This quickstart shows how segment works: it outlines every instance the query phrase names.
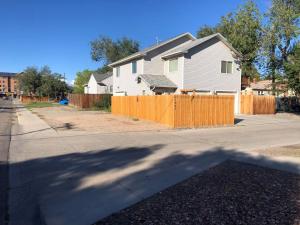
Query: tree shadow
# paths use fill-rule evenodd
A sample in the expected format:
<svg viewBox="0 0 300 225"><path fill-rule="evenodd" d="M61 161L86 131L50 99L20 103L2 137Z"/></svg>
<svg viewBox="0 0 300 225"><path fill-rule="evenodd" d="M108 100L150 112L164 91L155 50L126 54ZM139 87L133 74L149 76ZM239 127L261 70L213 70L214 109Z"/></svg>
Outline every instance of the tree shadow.
<svg viewBox="0 0 300 225"><path fill-rule="evenodd" d="M58 156L30 160L10 165L11 183L10 203L12 220L18 216L23 215L14 224L25 224L23 220L34 222L37 218L36 213L38 208L46 218L47 224L91 224L107 216L142 200L203 171L229 159L260 165L292 172L300 172L297 164L278 162L262 156L254 157L236 150L219 147L207 150L197 154L185 154L177 152L167 156L163 156L163 145L154 145L140 148L106 149L106 150L67 154ZM286 192L286 208L298 211L299 207L295 200L295 193L300 195L299 179L295 179L289 188L293 188L293 194L289 195L290 192ZM298 214L287 212L284 216L287 221L296 221ZM274 211L265 209L271 215ZM244 224L248 224L247 218L244 218ZM219 181L214 179L215 185L217 186ZM256 176L250 172L249 176ZM252 210L250 207L244 210ZM265 198L272 198L272 195ZM269 185L273 185L271 180ZM255 190L251 190L255 195Z"/></svg>

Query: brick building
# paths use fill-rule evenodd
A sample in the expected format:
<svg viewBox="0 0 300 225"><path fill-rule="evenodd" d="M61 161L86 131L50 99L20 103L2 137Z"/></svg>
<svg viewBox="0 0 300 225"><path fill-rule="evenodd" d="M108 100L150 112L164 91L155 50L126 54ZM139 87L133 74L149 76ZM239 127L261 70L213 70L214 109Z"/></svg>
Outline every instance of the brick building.
<svg viewBox="0 0 300 225"><path fill-rule="evenodd" d="M7 95L16 95L18 91L17 90L17 77L16 79L17 73L0 72L0 94L2 95L6 94Z"/></svg>

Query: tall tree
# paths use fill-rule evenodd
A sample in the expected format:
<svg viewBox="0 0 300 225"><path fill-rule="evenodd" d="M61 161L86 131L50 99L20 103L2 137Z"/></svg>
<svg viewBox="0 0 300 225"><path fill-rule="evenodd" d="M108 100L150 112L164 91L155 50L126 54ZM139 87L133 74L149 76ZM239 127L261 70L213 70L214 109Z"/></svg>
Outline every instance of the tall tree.
<svg viewBox="0 0 300 225"><path fill-rule="evenodd" d="M202 38L213 34L217 32L217 29L215 27L207 26L209 25L205 25L201 27L200 27L198 31L197 32L197 38Z"/></svg>
<svg viewBox="0 0 300 225"><path fill-rule="evenodd" d="M251 77L257 76L257 71L255 67L258 57L258 52L260 44L261 30L261 16L259 11L256 5L252 0L248 0L245 4L239 7L239 9L235 12L230 13L222 17L220 23L213 27L203 26L198 32L198 37L202 37L205 35L218 32L225 36L230 43L240 52L241 52L243 56L241 60L242 75L247 75Z"/></svg>
<svg viewBox="0 0 300 225"><path fill-rule="evenodd" d="M93 60L98 62L102 62L105 66L109 64L134 53L138 51L139 49L139 44L138 42L131 39L125 37L114 42L111 38L103 36L91 42L91 56Z"/></svg>
<svg viewBox="0 0 300 225"><path fill-rule="evenodd" d="M94 71L88 70L87 69L80 72L77 72L74 84L74 93L84 93L84 85L88 83L89 80L91 75Z"/></svg>
<svg viewBox="0 0 300 225"><path fill-rule="evenodd" d="M294 91L296 94L296 95L300 96L300 43L298 43L293 49L291 52L291 55L288 57L287 62L284 63L284 67L287 77L288 81L288 85L290 89Z"/></svg>
<svg viewBox="0 0 300 225"><path fill-rule="evenodd" d="M38 94L37 91L39 86L41 86L41 75L36 67L27 67L18 77L18 85L21 92L26 95L34 95Z"/></svg>
<svg viewBox="0 0 300 225"><path fill-rule="evenodd" d="M62 95L69 90L67 85L62 79L61 75L56 73L52 73L48 66L43 66L40 70L35 67L29 67L24 70L25 71L18 76L18 84L20 91L22 91L24 95L31 95L46 96L50 97L55 98Z"/></svg>
<svg viewBox="0 0 300 225"><path fill-rule="evenodd" d="M46 96L50 98L53 98L58 99L56 98L61 97L63 98L65 94L69 89L68 85L63 80L63 78L61 74L55 73L49 73L51 74L46 73L44 74L42 74L41 85L38 89L38 93L43 96ZM42 70L41 73L43 72Z"/></svg>
<svg viewBox="0 0 300 225"><path fill-rule="evenodd" d="M284 64L287 62L288 58L291 53L293 46L293 44L299 34L299 0L272 0L272 6L269 11L266 15L268 20L263 30L263 34L262 55L264 59L264 67L267 74L272 80L273 94L275 94L275 89L276 85L275 82L277 77L282 77L283 75Z"/></svg>

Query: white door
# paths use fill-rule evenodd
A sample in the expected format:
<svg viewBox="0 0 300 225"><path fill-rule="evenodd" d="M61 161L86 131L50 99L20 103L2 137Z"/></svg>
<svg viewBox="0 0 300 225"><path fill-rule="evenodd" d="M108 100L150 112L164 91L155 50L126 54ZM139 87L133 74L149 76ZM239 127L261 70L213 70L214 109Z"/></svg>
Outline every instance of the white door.
<svg viewBox="0 0 300 225"><path fill-rule="evenodd" d="M239 114L240 104L239 97L239 93L237 92L231 91L233 92L225 91L217 91L217 93L216 91L217 95L233 95L234 97L234 112L235 114Z"/></svg>

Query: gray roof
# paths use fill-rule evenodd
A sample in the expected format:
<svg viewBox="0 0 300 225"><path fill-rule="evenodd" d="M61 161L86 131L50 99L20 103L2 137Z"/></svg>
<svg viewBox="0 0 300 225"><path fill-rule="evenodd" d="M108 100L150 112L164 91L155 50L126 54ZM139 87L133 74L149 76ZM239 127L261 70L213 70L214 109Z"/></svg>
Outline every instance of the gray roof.
<svg viewBox="0 0 300 225"><path fill-rule="evenodd" d="M5 77L12 77L17 75L17 73L4 72L0 72L0 76Z"/></svg>
<svg viewBox="0 0 300 225"><path fill-rule="evenodd" d="M177 88L177 86L170 80L165 76L163 75L155 75L147 74L143 74L138 76L150 87L168 88Z"/></svg>
<svg viewBox="0 0 300 225"><path fill-rule="evenodd" d="M166 58L174 56L174 55L187 53L190 49L203 43L211 39L216 37L220 40L236 54L236 55L241 56L241 53L240 53L235 49L233 47L227 40L226 38L219 33L216 33L202 38L187 42L188 43L184 44L183 45L171 50L165 54L162 58Z"/></svg>
<svg viewBox="0 0 300 225"><path fill-rule="evenodd" d="M103 74L94 73L92 74L96 80L97 83L100 83L104 80L110 77L111 75L112 77L112 73L109 73Z"/></svg>
<svg viewBox="0 0 300 225"><path fill-rule="evenodd" d="M196 39L193 35L188 32L181 34L176 36L176 37L171 38L158 44L156 44L144 49L141 51L135 53L129 56L117 61L110 64L109 66L114 66L121 63L126 62L133 59L145 56L146 53L151 51L157 48L167 44L173 41L182 37L186 36L190 37L191 40L195 40Z"/></svg>

